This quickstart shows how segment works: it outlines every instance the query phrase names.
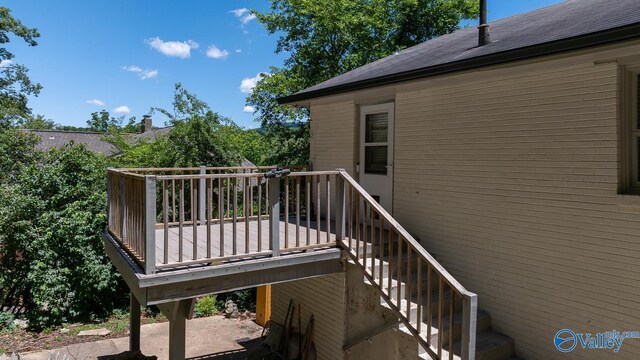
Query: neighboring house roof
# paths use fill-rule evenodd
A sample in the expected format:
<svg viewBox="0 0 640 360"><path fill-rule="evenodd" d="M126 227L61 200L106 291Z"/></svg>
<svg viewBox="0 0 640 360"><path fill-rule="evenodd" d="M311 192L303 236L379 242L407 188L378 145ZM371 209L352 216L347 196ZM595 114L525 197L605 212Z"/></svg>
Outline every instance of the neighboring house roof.
<svg viewBox="0 0 640 360"><path fill-rule="evenodd" d="M25 131L32 133L40 137L41 141L36 145L36 149L47 150L54 147L59 149L72 141L76 144L84 144L90 151L103 154L109 156L117 154L119 151L116 147L104 139L105 133L99 132L77 131L45 130L39 130L25 129ZM166 128L153 129L140 133L128 134L128 138L133 141L147 140L148 141L155 141L158 135L168 133L172 127L164 127Z"/></svg>
<svg viewBox="0 0 640 360"><path fill-rule="evenodd" d="M278 99L279 103L292 103L328 95L451 72L535 57L638 38L640 38L640 0L568 0L561 3L489 23L492 42L484 46L478 47L478 30L474 27L467 28L427 41L320 83L289 96Z"/></svg>
<svg viewBox="0 0 640 360"><path fill-rule="evenodd" d="M118 149L110 143L103 139L105 133L93 132L71 131L45 130L33 130L27 129L26 131L34 134L40 137L41 141L36 146L37 149L43 150L47 150L54 147L56 148L60 148L73 141L76 144L84 144L90 151L107 155L112 155L118 152Z"/></svg>
<svg viewBox="0 0 640 360"><path fill-rule="evenodd" d="M168 127L160 128L156 128L139 133L131 134L131 138L137 140L142 140L155 141L158 135L167 134L173 127L174 126L170 126Z"/></svg>

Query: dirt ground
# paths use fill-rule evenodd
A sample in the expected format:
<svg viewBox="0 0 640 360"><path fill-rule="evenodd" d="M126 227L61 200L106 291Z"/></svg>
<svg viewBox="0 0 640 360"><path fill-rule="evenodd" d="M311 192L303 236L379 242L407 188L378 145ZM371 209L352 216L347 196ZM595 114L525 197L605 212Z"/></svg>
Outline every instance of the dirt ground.
<svg viewBox="0 0 640 360"><path fill-rule="evenodd" d="M227 319L222 316L214 316L210 317L188 320L187 327L186 354L187 358L202 360L237 360L246 358L250 350L260 345L262 328L251 319ZM21 352L22 360L48 360L52 353L54 359L57 354L61 360L65 354L74 359L105 359L112 355L124 352L129 349L129 340L126 336L108 338L98 337L85 338L86 342L72 345L66 345L44 351L28 352ZM168 359L168 322L159 322L157 323L143 325L141 331L141 341L142 353L147 356L154 355L160 360Z"/></svg>

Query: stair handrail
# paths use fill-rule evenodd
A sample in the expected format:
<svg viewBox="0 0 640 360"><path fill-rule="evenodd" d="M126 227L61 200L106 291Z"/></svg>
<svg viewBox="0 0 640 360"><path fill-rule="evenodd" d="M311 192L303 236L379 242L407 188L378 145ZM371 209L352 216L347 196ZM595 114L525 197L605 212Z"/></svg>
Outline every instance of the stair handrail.
<svg viewBox="0 0 640 360"><path fill-rule="evenodd" d="M432 255L427 252L417 240L394 218L354 179L343 169L336 169L341 177L345 182L345 187L339 190L338 197L343 197L337 201L344 200L347 184L365 201L367 205L375 210L380 217L401 236L415 254L428 264L444 282L448 284L453 291L463 298L463 322L461 338L461 359L466 360L475 360L475 343L477 308L477 295L468 290L453 277ZM420 326L413 326L410 320L403 316L399 316L419 342L424 346L431 357L435 359L441 359L442 339L439 343L437 351L431 351L430 346L430 341L423 339L420 330ZM371 282L390 306L400 313L401 306L394 304L389 294L385 294L383 287L375 282L375 274L369 274L366 265L361 264L356 255L355 263L359 265ZM346 202L343 202L342 211L336 220L338 228L345 228L346 216L345 212ZM344 247L345 245L342 238L337 238L338 244ZM452 344L450 344L449 355L453 360ZM349 256L353 257L352 249L348 249ZM452 325L454 316L450 316Z"/></svg>

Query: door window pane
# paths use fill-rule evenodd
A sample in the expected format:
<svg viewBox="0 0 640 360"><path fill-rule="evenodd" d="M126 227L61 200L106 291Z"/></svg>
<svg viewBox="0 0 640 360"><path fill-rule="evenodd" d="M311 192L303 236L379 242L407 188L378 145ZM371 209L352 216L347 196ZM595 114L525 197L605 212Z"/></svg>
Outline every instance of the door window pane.
<svg viewBox="0 0 640 360"><path fill-rule="evenodd" d="M380 142L387 142L388 136L388 113L379 113L377 114L367 114L365 120L366 121L365 128L365 143Z"/></svg>
<svg viewBox="0 0 640 360"><path fill-rule="evenodd" d="M366 174L387 174L387 146L365 146L365 170L364 168Z"/></svg>

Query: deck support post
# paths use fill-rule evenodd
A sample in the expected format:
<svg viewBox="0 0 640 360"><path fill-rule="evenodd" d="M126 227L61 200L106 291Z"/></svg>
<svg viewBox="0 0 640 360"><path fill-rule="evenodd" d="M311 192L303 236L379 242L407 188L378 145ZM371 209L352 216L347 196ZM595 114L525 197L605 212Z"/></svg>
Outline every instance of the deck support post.
<svg viewBox="0 0 640 360"><path fill-rule="evenodd" d="M206 173L206 166L200 166L200 174L198 190L199 190L199 199L198 203L199 205L199 219L201 225L205 224L206 219L205 215L206 193L206 181L205 177Z"/></svg>
<svg viewBox="0 0 640 360"><path fill-rule="evenodd" d="M194 303L195 303L195 298L191 299L183 300L168 303L158 304L158 308L161 310L162 314L166 316L169 321L169 360L184 360L186 352L186 320L190 318Z"/></svg>
<svg viewBox="0 0 640 360"><path fill-rule="evenodd" d="M156 243L155 239L156 231L155 233L156 217L156 176L145 176L146 183L145 204L145 258L144 256L145 273L150 274L155 273L156 267Z"/></svg>
<svg viewBox="0 0 640 360"><path fill-rule="evenodd" d="M140 303L132 292L130 292L130 298L129 325L130 329L129 330L130 333L129 338L129 350L132 352L140 352L140 342L141 316L141 312Z"/></svg>
<svg viewBox="0 0 640 360"><path fill-rule="evenodd" d="M339 243L344 239L345 235L345 218L346 210L345 187L345 183L344 179L340 173L336 175L336 184L335 189L336 193L335 218L335 227L336 241ZM343 173L344 169L335 169Z"/></svg>
<svg viewBox="0 0 640 360"><path fill-rule="evenodd" d="M269 202L268 206L269 214L269 229L270 243L272 252L272 256L279 256L280 244L279 239L280 229L279 231L280 223L280 178L276 177L268 178L268 188Z"/></svg>

